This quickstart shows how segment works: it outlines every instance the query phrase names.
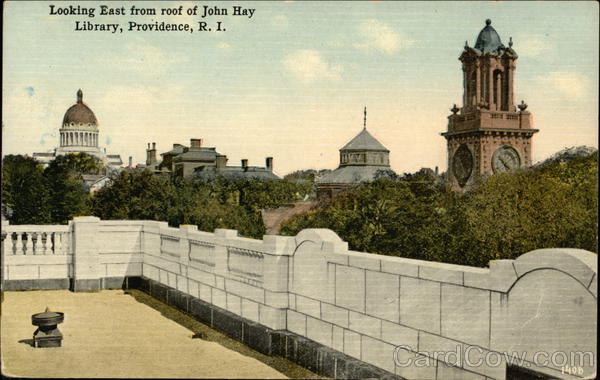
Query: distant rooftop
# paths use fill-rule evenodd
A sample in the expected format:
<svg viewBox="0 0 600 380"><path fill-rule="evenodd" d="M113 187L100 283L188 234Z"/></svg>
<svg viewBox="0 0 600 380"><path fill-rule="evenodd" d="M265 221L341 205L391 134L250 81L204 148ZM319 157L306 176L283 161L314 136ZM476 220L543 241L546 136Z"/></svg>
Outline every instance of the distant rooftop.
<svg viewBox="0 0 600 380"><path fill-rule="evenodd" d="M320 183L355 184L372 181L377 178L377 174L386 173L395 174L392 170L387 167L379 166L373 166L365 165L363 166L343 166L316 179L315 182Z"/></svg>
<svg viewBox="0 0 600 380"><path fill-rule="evenodd" d="M281 179L269 169L264 167L249 166L246 168L239 166L228 166L221 168L203 166L196 169L194 175L198 178L206 180L212 179L221 176L228 179L249 179L262 181L271 180L279 180Z"/></svg>
<svg viewBox="0 0 600 380"><path fill-rule="evenodd" d="M366 128L365 128L355 137L343 147L339 150L363 150L384 151L389 152L389 150L384 146L368 132Z"/></svg>

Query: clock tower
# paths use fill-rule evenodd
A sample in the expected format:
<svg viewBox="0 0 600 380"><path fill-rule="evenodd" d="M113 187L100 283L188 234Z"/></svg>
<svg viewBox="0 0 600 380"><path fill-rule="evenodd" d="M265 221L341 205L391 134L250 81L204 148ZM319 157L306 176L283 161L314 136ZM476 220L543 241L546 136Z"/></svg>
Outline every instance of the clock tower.
<svg viewBox="0 0 600 380"><path fill-rule="evenodd" d="M479 34L474 47L469 47L467 41L459 58L462 63L463 77L463 107L453 106L449 115L447 131L441 134L447 139L447 157L448 161L447 182L451 190L465 192L477 186L485 177L494 173L516 169L531 165L531 138L538 130L532 128L531 114L527 110L527 105L523 101L515 107L513 88L517 56L512 47L513 43L511 37L507 48L503 45L489 18Z"/></svg>

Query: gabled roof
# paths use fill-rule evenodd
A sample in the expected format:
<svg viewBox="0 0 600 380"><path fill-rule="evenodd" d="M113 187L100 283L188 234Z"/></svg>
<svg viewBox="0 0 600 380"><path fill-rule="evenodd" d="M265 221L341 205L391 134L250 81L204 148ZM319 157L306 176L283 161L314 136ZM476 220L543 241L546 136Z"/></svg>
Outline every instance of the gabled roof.
<svg viewBox="0 0 600 380"><path fill-rule="evenodd" d="M384 151L389 152L389 150L384 146L368 132L366 128L361 131L361 132L342 148L339 150L365 150Z"/></svg>

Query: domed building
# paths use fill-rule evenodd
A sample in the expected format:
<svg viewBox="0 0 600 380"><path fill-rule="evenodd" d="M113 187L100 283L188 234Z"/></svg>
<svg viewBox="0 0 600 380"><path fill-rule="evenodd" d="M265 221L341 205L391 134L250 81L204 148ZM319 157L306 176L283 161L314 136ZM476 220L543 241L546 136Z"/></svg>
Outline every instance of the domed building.
<svg viewBox="0 0 600 380"><path fill-rule="evenodd" d="M71 153L85 153L93 156L97 158L110 170L115 170L123 164L120 155L116 154L106 154L106 150L99 147L99 136L98 121L93 111L83 101L83 93L80 88L77 92L77 102L66 110L60 129L59 146L53 152L43 153L34 153L33 157L44 164L46 164L53 160L56 156Z"/></svg>
<svg viewBox="0 0 600 380"><path fill-rule="evenodd" d="M99 133L98 126L98 122L93 112L82 100L83 94L80 88L77 93L77 103L70 107L66 112L63 119L62 125L60 129L60 151L69 152L85 152L91 154L97 153L101 150L98 147L98 137Z"/></svg>
<svg viewBox="0 0 600 380"><path fill-rule="evenodd" d="M322 176L316 179L317 191L318 199L331 198L335 197L344 191L358 184L375 180L381 176L392 176L396 174L390 169L389 156L390 151L368 132L366 126L366 107L364 113L364 123L363 130L349 142L345 146L340 149L340 163L337 169Z"/></svg>

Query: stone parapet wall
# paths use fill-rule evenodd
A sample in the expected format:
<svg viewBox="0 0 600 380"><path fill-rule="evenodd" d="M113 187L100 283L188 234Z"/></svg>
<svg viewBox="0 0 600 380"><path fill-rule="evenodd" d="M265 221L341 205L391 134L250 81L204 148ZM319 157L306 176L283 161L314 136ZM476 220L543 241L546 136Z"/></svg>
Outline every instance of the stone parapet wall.
<svg viewBox="0 0 600 380"><path fill-rule="evenodd" d="M547 249L530 252L514 260L491 261L489 269L478 268L375 255L349 251L344 242L327 230L303 230L296 237L297 249L293 257L294 266L287 320L288 330L333 348L346 354L406 378L441 379L450 378L505 379L507 366L513 356L524 359L521 365L550 376L567 377L559 365L539 365L540 360L555 353L588 352L588 365L596 359L596 307L597 303L596 256L589 252L573 249ZM584 369L584 376L596 372L594 364ZM429 364L419 366L419 357ZM320 268L309 272L304 271L306 267ZM486 356L494 360L485 361Z"/></svg>
<svg viewBox="0 0 600 380"><path fill-rule="evenodd" d="M262 241L240 237L235 230L216 229L214 233L198 231L195 226L169 227L165 222L145 221L102 221L93 217L76 218L67 226L3 226L2 276L4 289L65 287L65 282L75 291L122 286L127 277L141 277L165 287L156 286L152 296L168 301L170 291L177 290L177 300L196 300L273 331L287 331L329 349L407 379L446 379L450 378L505 379L508 366L521 367L550 376L569 378L563 366L577 367L579 378L596 373L597 267L595 253L573 249L545 249L529 252L514 260L491 261L489 269L430 262L351 251L333 231L322 229L303 230L295 237L265 235ZM54 245L28 250L26 242L16 240L19 234L40 233L44 243L46 231L65 234L69 243L66 251L54 250ZM570 358L562 366L563 356L579 353L584 362L575 364ZM179 308L192 314L203 312L187 304Z"/></svg>
<svg viewBox="0 0 600 380"><path fill-rule="evenodd" d="M147 278L176 289L197 298L252 321L273 329L285 329L288 296L287 287L287 272L289 257L284 253L292 251L293 238L274 236L267 236L262 240L249 239L237 236L237 231L218 229L213 233L198 231L196 226L182 226L178 229L169 227L164 222L147 222L144 228L144 247L152 247L145 251L142 274Z"/></svg>

